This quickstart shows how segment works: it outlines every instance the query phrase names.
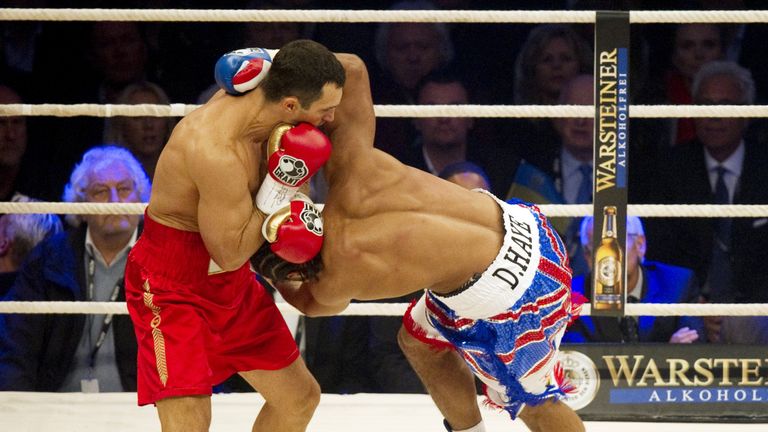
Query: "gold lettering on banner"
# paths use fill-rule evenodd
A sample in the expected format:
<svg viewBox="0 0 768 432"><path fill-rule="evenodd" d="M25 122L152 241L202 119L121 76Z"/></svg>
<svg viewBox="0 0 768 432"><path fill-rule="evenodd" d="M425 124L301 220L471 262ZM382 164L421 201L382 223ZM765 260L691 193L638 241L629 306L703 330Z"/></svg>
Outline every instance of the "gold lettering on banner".
<svg viewBox="0 0 768 432"><path fill-rule="evenodd" d="M742 374L742 380L737 384L741 386L748 385L763 385L763 378L759 376L759 370L762 362L758 359L740 359ZM757 379L753 380L750 380L750 376L753 376Z"/></svg>
<svg viewBox="0 0 768 432"><path fill-rule="evenodd" d="M693 385L693 381L690 380L685 374L690 368L689 362L683 359L668 359L667 362L669 366L669 378L670 376L669 385L674 386L684 385L688 386Z"/></svg>
<svg viewBox="0 0 768 432"><path fill-rule="evenodd" d="M617 60L617 47L610 51L603 51L599 54L598 77L599 85L597 123L598 134L597 161L595 169L596 188L597 192L615 187L616 173L617 119L617 77L618 73Z"/></svg>
<svg viewBox="0 0 768 432"><path fill-rule="evenodd" d="M157 371L161 382L165 387L168 377L168 373L164 337L160 328L161 320L160 313L161 309L153 303L153 295L150 290L149 280L145 280L143 298L145 306L151 310L153 314L153 318L150 323L152 330L152 335L153 339Z"/></svg>
<svg viewBox="0 0 768 432"><path fill-rule="evenodd" d="M605 362L612 379L614 386L618 386L622 378L627 381L628 385L632 386L634 382L636 374L640 366L640 363L644 357L643 355L633 356L635 361L631 369L628 362L629 355L618 355L616 356L602 356ZM619 366L617 370L613 360L618 360Z"/></svg>
<svg viewBox="0 0 768 432"><path fill-rule="evenodd" d="M768 385L765 374L768 367L768 359L752 358L699 358L693 361L681 358L656 359L642 355L604 355L602 358L615 386L637 387L656 386L672 386L676 387L685 386L703 387L718 386L757 386Z"/></svg>
<svg viewBox="0 0 768 432"><path fill-rule="evenodd" d="M710 386L714 383L715 377L712 371L712 359L706 358L699 358L694 363L694 371L696 372L696 376L694 378L694 386ZM706 378L701 380L700 377Z"/></svg>
<svg viewBox="0 0 768 432"><path fill-rule="evenodd" d="M738 366L738 360L734 358L728 358L724 359L714 359L714 367L722 367L722 379L720 383L722 385L732 385L733 383L730 376L731 366Z"/></svg>
<svg viewBox="0 0 768 432"><path fill-rule="evenodd" d="M662 377L658 367L655 361L652 357L648 362L648 363L640 379L637 383L637 387L643 387L647 386L646 380L651 377L654 379L654 386L667 385Z"/></svg>

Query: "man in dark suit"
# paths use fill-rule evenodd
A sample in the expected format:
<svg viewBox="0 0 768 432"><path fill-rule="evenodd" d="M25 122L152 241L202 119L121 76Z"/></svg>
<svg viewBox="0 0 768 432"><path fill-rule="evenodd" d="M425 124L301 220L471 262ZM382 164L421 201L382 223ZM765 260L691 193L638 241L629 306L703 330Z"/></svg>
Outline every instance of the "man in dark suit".
<svg viewBox="0 0 768 432"><path fill-rule="evenodd" d="M69 314L0 314L0 391L93 392L136 391L136 374L137 343L132 324L127 316ZM125 301L123 274L129 251L139 235L141 217L137 215L68 215L66 219L72 224L68 229L42 240L27 256L14 283L4 299L10 301ZM139 162L125 149L112 146L100 146L88 151L73 171L64 193L65 202L147 202L150 194L150 182Z"/></svg>
<svg viewBox="0 0 768 432"><path fill-rule="evenodd" d="M702 292L705 300L714 303L743 302L768 302L768 274L763 270L768 258L768 217L756 218L674 218L654 220L649 226L653 241L651 258L693 269L703 284ZM675 204L768 204L768 148L765 144L749 138L747 132L748 120L743 118L701 118L695 120L696 140L674 147L662 167L666 174L658 177L663 184L657 186L657 202ZM754 103L755 88L750 72L736 63L719 61L705 64L696 75L693 84L694 101L698 104L722 104L745 105ZM711 342L736 341L729 337L721 337L722 317L706 317L707 337ZM728 325L734 334L755 334L747 318L733 319L741 325Z"/></svg>
<svg viewBox="0 0 768 432"><path fill-rule="evenodd" d="M587 204L592 202L593 181L593 153L594 121L590 118L560 118L552 120L559 141L552 151L538 151L522 162L515 173L513 183L505 195L506 199L515 198L538 204ZM551 222L566 243L571 266L574 275L584 274L588 269L581 250L578 235L578 227L580 222L579 218L556 218ZM594 76L583 74L575 77L564 84L560 94L559 103L571 105L585 105L594 103Z"/></svg>
<svg viewBox="0 0 768 432"><path fill-rule="evenodd" d="M646 240L642 223L637 216L629 216L627 223L626 256L628 302L655 303L693 303L699 299L699 287L693 272L685 268L645 260ZM660 317L650 316L617 318L602 317L581 317L570 327L563 340L565 342L655 342L688 343L703 340L704 321L697 317ZM591 264L591 251L593 227L593 217L585 217L582 222L580 230L580 238L587 261ZM589 295L591 274L587 275L575 277L572 282L573 291Z"/></svg>
<svg viewBox="0 0 768 432"><path fill-rule="evenodd" d="M485 171L489 183L488 190L500 197L507 191L512 176L520 162L519 157L506 146L485 122L477 125L475 119L466 117L437 117L433 118L414 118L413 125L418 134L413 144L399 156L400 161L409 166L438 175L449 165L470 160ZM420 105L464 105L473 103L474 97L466 81L453 70L440 69L427 75L419 82L416 102Z"/></svg>

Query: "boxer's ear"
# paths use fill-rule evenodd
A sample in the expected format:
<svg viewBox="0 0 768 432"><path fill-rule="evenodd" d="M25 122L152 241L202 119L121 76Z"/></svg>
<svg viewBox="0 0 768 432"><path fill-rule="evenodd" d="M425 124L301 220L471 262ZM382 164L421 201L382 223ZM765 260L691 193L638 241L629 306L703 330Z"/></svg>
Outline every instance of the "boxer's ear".
<svg viewBox="0 0 768 432"><path fill-rule="evenodd" d="M297 97L292 96L288 96L283 98L281 102L281 106L283 110L289 114L293 114L297 112L301 106Z"/></svg>

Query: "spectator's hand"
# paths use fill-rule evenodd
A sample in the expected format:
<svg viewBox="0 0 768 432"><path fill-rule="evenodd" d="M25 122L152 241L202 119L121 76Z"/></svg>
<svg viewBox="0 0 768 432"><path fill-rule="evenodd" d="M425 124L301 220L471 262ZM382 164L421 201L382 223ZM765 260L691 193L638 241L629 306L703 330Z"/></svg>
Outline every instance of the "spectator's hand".
<svg viewBox="0 0 768 432"><path fill-rule="evenodd" d="M671 343L690 343L694 342L699 339L698 333L695 329L691 329L688 327L683 327L676 331L671 337L669 341Z"/></svg>
<svg viewBox="0 0 768 432"><path fill-rule="evenodd" d="M712 343L716 343L720 342L720 335L723 318L715 316L708 316L703 318L707 335L707 340Z"/></svg>

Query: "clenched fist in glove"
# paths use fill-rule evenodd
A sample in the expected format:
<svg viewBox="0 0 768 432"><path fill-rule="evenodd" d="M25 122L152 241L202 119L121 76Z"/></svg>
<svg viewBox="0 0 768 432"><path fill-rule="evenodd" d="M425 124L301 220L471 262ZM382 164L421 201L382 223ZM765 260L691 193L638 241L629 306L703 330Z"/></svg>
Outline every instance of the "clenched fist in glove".
<svg viewBox="0 0 768 432"><path fill-rule="evenodd" d="M323 242L323 226L320 212L311 200L303 194L297 193L294 199L286 206L267 217L262 227L262 233L265 239L271 243L270 247L275 254L286 261L297 264L301 264L309 261L319 253Z"/></svg>
<svg viewBox="0 0 768 432"><path fill-rule="evenodd" d="M267 159L268 165L268 172L256 196L256 205L263 213L270 214L287 205L297 192L300 186L306 182L325 164L331 153L331 142L325 134L309 123L301 123L295 126L288 124L278 124L272 131L269 139Z"/></svg>
<svg viewBox="0 0 768 432"><path fill-rule="evenodd" d="M273 57L279 50L268 50L260 48L244 48L224 54L217 62L215 66L215 79L220 88L224 89L228 93L234 95L241 95L257 87L260 82L265 78L271 66Z"/></svg>

